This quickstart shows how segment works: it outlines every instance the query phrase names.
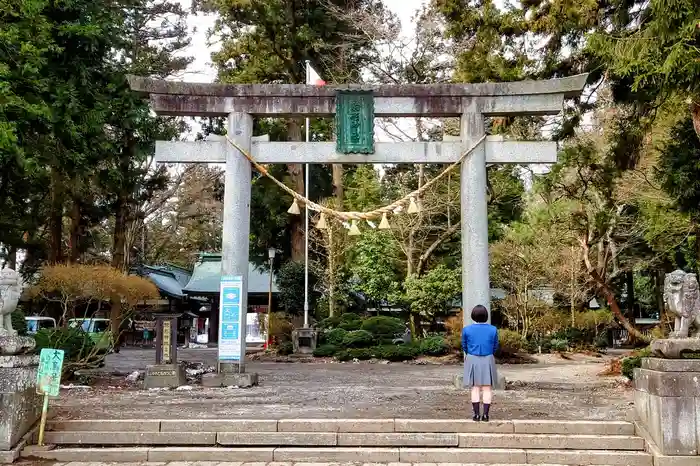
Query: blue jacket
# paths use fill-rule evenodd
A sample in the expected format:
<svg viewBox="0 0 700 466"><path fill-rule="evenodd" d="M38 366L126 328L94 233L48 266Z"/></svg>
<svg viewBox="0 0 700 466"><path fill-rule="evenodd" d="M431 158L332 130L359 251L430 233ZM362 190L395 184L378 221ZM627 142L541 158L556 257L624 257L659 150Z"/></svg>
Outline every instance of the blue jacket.
<svg viewBox="0 0 700 466"><path fill-rule="evenodd" d="M462 348L464 352L470 355L481 356L486 356L493 355L499 348L497 328L493 325L475 323L463 328L462 335Z"/></svg>

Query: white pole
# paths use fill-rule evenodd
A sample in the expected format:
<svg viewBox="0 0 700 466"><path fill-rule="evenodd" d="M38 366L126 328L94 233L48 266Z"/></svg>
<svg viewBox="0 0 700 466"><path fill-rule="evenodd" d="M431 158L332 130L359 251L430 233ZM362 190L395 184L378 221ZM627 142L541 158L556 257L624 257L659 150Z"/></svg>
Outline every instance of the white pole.
<svg viewBox="0 0 700 466"><path fill-rule="evenodd" d="M305 203L305 285L304 308L304 328L309 328L309 212L308 203ZM305 166L305 197L309 199L309 165L308 162ZM307 144L309 141L309 129L310 125L308 116L305 120L305 137ZM308 60L305 63L306 79L306 83L308 86L310 79L310 75L309 70L310 64Z"/></svg>

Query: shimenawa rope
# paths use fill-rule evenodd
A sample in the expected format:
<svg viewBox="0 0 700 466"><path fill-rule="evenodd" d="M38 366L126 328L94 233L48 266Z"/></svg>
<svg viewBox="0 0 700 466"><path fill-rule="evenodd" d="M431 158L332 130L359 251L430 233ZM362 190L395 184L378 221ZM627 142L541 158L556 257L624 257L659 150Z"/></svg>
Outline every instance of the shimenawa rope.
<svg viewBox="0 0 700 466"><path fill-rule="evenodd" d="M243 155L253 166L257 171L271 180L297 201L302 204L307 204L310 210L322 213L343 220L369 220L378 218L385 214L393 214L395 209L408 203L413 199L418 198L424 192L461 164L471 153L478 146L486 139L486 135L483 136L465 151L458 160L449 166L434 178L430 180L421 187L408 194L402 198L386 206L367 212L343 211L339 211L325 207L310 200L290 188L270 174L264 166L255 161L249 152L245 150L238 144L232 140L226 135L227 141Z"/></svg>

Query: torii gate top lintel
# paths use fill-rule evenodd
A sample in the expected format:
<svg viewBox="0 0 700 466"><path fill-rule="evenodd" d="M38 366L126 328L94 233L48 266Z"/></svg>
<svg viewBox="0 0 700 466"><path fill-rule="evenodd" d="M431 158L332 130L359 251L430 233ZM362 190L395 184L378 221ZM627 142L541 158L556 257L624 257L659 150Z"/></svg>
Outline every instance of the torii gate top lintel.
<svg viewBox="0 0 700 466"><path fill-rule="evenodd" d="M129 81L133 90L150 96L154 110L159 114L185 116L224 116L234 112L248 113L255 116L331 116L335 114L335 99L338 90L372 91L375 100L374 113L376 117L410 117L415 116L438 117L452 117L459 116L471 109L488 116L547 115L560 113L564 99L580 95L588 75L582 74L575 76L537 81L521 81L497 83L406 85L372 85L317 86L286 84L243 84L189 83L130 76Z"/></svg>

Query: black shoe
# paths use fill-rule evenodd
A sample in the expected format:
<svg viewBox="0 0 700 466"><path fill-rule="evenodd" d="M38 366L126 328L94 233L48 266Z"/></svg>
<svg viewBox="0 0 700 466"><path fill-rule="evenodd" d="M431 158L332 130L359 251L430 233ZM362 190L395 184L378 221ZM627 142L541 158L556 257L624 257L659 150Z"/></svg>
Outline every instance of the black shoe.
<svg viewBox="0 0 700 466"><path fill-rule="evenodd" d="M482 415L480 420L484 422L489 422L489 416L487 415Z"/></svg>
<svg viewBox="0 0 700 466"><path fill-rule="evenodd" d="M481 420L482 418L477 414L476 413L473 417L473 421L477 422Z"/></svg>

